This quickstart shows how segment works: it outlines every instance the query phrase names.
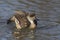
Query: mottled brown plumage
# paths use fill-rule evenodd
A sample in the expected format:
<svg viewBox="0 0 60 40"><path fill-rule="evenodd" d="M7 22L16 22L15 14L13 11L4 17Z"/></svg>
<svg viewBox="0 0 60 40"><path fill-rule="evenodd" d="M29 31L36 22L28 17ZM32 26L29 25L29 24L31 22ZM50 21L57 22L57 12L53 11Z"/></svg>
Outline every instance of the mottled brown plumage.
<svg viewBox="0 0 60 40"><path fill-rule="evenodd" d="M11 21L15 22L17 30L18 29L20 29L28 27L31 29L34 29L36 27L37 21L35 20L36 18L34 13L30 14L27 13L22 11L16 11L16 13L9 19L7 23L10 23Z"/></svg>
<svg viewBox="0 0 60 40"><path fill-rule="evenodd" d="M30 24L30 23L26 17L26 15L21 15L17 14L16 13L15 18L17 18L17 20L18 20L21 27L24 28L29 26Z"/></svg>

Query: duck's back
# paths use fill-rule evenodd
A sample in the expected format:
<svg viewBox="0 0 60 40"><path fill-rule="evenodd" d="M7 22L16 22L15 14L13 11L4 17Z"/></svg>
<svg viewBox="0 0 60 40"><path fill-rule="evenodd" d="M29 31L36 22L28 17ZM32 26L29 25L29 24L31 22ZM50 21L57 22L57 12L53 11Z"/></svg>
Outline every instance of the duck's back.
<svg viewBox="0 0 60 40"><path fill-rule="evenodd" d="M27 18L26 15L22 15L16 14L15 16L19 22L20 26L24 28L24 27L28 27L30 24L30 23Z"/></svg>

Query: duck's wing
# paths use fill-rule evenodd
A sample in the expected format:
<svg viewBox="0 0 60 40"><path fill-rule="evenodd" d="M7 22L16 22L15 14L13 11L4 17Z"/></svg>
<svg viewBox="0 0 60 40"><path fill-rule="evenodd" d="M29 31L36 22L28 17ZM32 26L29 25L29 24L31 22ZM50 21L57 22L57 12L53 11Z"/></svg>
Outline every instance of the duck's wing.
<svg viewBox="0 0 60 40"><path fill-rule="evenodd" d="M30 23L25 15L21 15L17 14L16 16L15 14L15 17L18 21L20 26L24 28L24 27L28 27L30 24Z"/></svg>

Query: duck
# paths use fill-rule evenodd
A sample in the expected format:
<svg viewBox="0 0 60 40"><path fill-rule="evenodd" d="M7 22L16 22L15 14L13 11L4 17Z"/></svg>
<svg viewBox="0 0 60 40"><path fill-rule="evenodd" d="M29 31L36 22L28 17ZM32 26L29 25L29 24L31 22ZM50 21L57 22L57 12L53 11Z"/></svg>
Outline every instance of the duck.
<svg viewBox="0 0 60 40"><path fill-rule="evenodd" d="M16 24L16 28L19 30L23 29L24 28L35 29L37 25L36 14L34 13L30 13L32 14L28 13L24 12L26 11L15 11L15 13L12 17L7 20L7 24L11 24L9 23L14 22Z"/></svg>

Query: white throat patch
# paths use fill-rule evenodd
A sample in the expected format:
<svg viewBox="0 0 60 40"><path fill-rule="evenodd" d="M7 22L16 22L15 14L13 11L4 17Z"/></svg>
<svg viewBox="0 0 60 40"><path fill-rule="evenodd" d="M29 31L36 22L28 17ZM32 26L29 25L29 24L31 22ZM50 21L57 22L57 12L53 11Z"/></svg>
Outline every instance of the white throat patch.
<svg viewBox="0 0 60 40"><path fill-rule="evenodd" d="M33 21L33 20L28 17L27 18L31 24L30 24L29 28L32 29L34 29L36 26Z"/></svg>
<svg viewBox="0 0 60 40"><path fill-rule="evenodd" d="M31 20L28 16L27 18L32 25L34 23L33 20Z"/></svg>

